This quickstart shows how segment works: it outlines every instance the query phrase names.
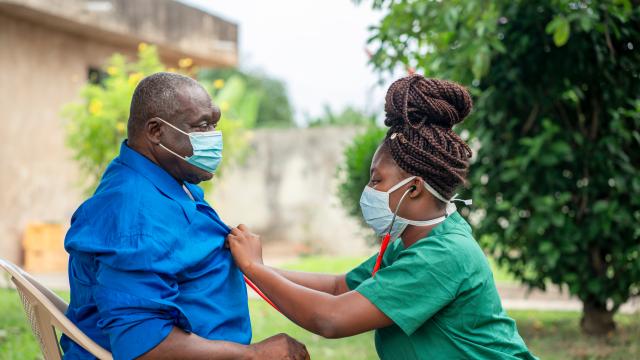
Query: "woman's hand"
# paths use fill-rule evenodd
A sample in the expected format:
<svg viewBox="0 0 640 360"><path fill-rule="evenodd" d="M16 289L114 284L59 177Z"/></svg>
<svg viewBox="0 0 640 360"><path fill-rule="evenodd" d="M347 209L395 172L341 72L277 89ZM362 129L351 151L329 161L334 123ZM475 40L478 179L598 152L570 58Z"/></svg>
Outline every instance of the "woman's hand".
<svg viewBox="0 0 640 360"><path fill-rule="evenodd" d="M259 236L251 232L244 224L241 224L237 227L232 229L230 234L227 237L227 243L230 248L235 261L238 267L246 274L248 270L253 264L262 264L262 250L260 238Z"/></svg>

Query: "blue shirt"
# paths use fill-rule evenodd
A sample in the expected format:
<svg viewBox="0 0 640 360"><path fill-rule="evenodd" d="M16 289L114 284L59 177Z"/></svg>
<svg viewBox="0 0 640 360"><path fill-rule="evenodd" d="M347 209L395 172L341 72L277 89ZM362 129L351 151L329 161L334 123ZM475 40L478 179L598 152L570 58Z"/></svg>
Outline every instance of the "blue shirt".
<svg viewBox="0 0 640 360"><path fill-rule="evenodd" d="M190 198L179 183L163 169L126 145L126 140L121 146L120 155L108 166L94 195L82 204L73 215L70 228L65 239L65 248L70 255L68 268L71 291L71 301L66 315L87 335L104 348L111 351L115 359L131 359L142 355L158 345L170 332L174 326L212 340L223 340L246 344L251 342L251 330L246 289L242 276L224 242L229 229L205 200L203 191L194 184L184 183L195 199ZM64 335L61 344L66 359L92 358L92 356Z"/></svg>

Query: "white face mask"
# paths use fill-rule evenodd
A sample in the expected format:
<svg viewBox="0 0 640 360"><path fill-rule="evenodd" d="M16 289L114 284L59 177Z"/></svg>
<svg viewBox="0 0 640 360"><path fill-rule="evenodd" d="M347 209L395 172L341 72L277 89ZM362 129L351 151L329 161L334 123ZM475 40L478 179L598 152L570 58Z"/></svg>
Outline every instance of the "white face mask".
<svg viewBox="0 0 640 360"><path fill-rule="evenodd" d="M424 187L438 199L447 204L445 215L434 219L422 221L411 220L400 217L396 213L394 221L394 213L389 206L389 195L399 188L413 180L416 176L412 176L401 181L385 192L374 189L369 186L364 188L360 201L361 208L365 221L374 231L380 237L389 232L392 240L398 238L408 225L419 226L423 227L437 224L443 221L450 215L456 211L456 207L453 201L459 201L463 202L467 205L471 205L471 200L463 200L457 199L457 194L448 201L423 180ZM406 195L411 190L407 190L401 199L399 205Z"/></svg>

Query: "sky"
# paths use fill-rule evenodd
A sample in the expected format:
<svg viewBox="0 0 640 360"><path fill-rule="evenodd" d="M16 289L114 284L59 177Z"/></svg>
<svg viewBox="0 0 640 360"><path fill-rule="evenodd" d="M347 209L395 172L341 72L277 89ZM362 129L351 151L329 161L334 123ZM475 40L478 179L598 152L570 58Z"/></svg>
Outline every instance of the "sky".
<svg viewBox="0 0 640 360"><path fill-rule="evenodd" d="M369 35L368 26L375 24L381 15L370 8L370 2L366 1L357 6L350 0L273 0L269 1L249 0L182 0L182 2L199 7L239 25L240 68L260 71L284 81L293 105L297 122L302 125L307 117L321 115L325 104L338 111L349 105L371 112L381 112L384 104L384 85L378 85L379 76L367 62L366 41Z"/></svg>

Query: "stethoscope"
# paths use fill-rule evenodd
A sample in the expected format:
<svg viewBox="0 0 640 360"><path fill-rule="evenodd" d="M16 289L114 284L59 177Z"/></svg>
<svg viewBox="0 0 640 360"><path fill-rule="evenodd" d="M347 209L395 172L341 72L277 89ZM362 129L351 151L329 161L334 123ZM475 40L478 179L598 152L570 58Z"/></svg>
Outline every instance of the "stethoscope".
<svg viewBox="0 0 640 360"><path fill-rule="evenodd" d="M400 207L407 195L417 189L415 185L413 185L404 192L395 208L392 219L386 234L383 239L381 245L372 273L372 278L380 268L382 260L391 239L391 232L395 223ZM263 299L279 312L282 313L280 309L254 284L244 275L244 279L247 285L252 289ZM449 203L456 201L464 202L466 206L471 204L471 200L465 200L457 199L457 194L455 194ZM444 218L449 217L449 211L445 210Z"/></svg>
<svg viewBox="0 0 640 360"><path fill-rule="evenodd" d="M399 208L402 203L407 195L412 191L416 190L416 186L414 185L405 191L397 205L394 212L391 223L386 234L383 239L381 245L376 261L375 265L372 272L372 277L379 270L383 256L387 248L390 241L391 235L391 230L395 222ZM272 306L276 310L281 313L282 313L278 307L254 284L244 275L244 280L246 284L264 300Z"/></svg>
<svg viewBox="0 0 640 360"><path fill-rule="evenodd" d="M383 256L386 251L390 241L391 236L391 232L396 219L399 208L406 196L410 193L416 190L416 186L412 185L409 189L406 190L400 199L396 207L390 224L387 232L382 241L381 245L374 267L372 271L372 278L375 274L380 268Z"/></svg>

